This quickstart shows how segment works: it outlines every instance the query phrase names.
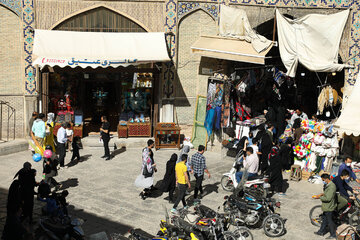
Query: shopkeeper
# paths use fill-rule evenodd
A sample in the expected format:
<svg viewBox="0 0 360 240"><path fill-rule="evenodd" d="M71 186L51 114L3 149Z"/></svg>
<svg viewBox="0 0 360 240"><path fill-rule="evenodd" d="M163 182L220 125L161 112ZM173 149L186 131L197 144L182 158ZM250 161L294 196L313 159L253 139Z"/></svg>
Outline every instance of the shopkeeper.
<svg viewBox="0 0 360 240"><path fill-rule="evenodd" d="M355 180L356 180L357 183L360 183L360 182L359 178L358 180L356 175L353 171L351 167L352 160L349 156L345 159L344 163L343 163L339 166L338 175L339 176L341 176L341 172L342 174L343 170L347 170L349 173L350 179Z"/></svg>
<svg viewBox="0 0 360 240"><path fill-rule="evenodd" d="M300 118L302 120L307 120L308 118L307 114L303 112L299 109L296 109L294 114L292 116L290 121L291 125L293 125L295 120L296 119Z"/></svg>

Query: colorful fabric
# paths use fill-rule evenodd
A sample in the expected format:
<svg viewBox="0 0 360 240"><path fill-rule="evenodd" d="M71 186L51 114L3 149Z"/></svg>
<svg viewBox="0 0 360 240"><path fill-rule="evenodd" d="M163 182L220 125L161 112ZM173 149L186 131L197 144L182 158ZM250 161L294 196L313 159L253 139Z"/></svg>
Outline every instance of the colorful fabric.
<svg viewBox="0 0 360 240"><path fill-rule="evenodd" d="M215 109L212 109L212 108L208 110L206 114L206 118L204 123L204 127L206 128L208 136L211 136L213 130L214 120L215 113Z"/></svg>

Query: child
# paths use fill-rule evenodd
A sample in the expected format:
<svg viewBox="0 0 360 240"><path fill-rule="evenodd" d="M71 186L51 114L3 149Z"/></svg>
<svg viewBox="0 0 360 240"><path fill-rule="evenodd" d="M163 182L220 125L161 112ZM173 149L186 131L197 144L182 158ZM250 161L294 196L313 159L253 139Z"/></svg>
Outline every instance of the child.
<svg viewBox="0 0 360 240"><path fill-rule="evenodd" d="M68 140L67 145L68 143L68 151L71 151L71 147L73 140L73 130L69 128L71 128L71 123L67 123L66 133Z"/></svg>
<svg viewBox="0 0 360 240"><path fill-rule="evenodd" d="M75 160L76 157L77 161L81 160L80 159L79 148L80 150L80 138L79 136L75 136L73 139L72 144L73 152L72 156L71 161Z"/></svg>

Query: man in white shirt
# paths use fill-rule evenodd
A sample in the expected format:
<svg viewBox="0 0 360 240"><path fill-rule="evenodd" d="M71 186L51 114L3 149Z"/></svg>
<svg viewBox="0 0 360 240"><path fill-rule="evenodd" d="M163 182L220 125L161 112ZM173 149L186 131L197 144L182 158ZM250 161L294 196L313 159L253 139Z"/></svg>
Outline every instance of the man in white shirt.
<svg viewBox="0 0 360 240"><path fill-rule="evenodd" d="M295 119L300 118L302 120L307 120L308 118L307 114L298 109L296 109L294 114L292 116L290 120L291 125L293 125L295 120Z"/></svg>
<svg viewBox="0 0 360 240"><path fill-rule="evenodd" d="M246 150L246 155L245 159L243 163L245 169L247 169L248 174L248 178L254 177L257 176L259 165L259 159L256 153L254 153L254 151L252 147L247 147ZM243 172L237 172L236 174L236 178L238 183L240 182L243 175Z"/></svg>
<svg viewBox="0 0 360 240"><path fill-rule="evenodd" d="M57 134L57 143L58 141L57 147L57 151L59 155L59 159L60 167L64 167L64 162L66 154L66 150L65 146L67 141L68 141L66 130L67 126L67 123L62 123L60 128L58 129Z"/></svg>

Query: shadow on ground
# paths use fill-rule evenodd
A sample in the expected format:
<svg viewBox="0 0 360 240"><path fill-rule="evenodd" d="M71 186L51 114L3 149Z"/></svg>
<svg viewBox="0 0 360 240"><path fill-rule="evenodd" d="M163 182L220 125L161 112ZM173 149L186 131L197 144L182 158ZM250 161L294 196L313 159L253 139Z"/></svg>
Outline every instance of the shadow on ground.
<svg viewBox="0 0 360 240"><path fill-rule="evenodd" d="M59 183L63 185L62 186L59 190L63 190L74 187L78 186L79 183L78 178L70 178L68 179L64 181L63 181Z"/></svg>
<svg viewBox="0 0 360 240"><path fill-rule="evenodd" d="M68 167L72 167L78 164L79 163L87 161L92 155L93 154L86 154L88 155L81 156L79 162L78 160L74 160L67 164L66 166Z"/></svg>
<svg viewBox="0 0 360 240"><path fill-rule="evenodd" d="M124 239L121 235L126 235L131 227L131 226L117 222L112 221L109 219L98 216L87 212L83 209L77 209L70 205L68 210L70 215L74 218L80 218L86 220L82 227L84 231L87 238L91 235L97 233L102 232L106 232L109 237L112 233L120 237L117 239ZM6 204L7 200L8 190L0 187L0 239L2 234L4 227L6 219ZM29 229L29 231L34 232L38 227L38 223L41 216L41 208L46 204L35 199L34 202L34 213L33 213L35 224L30 226L26 221L23 223L25 227Z"/></svg>
<svg viewBox="0 0 360 240"><path fill-rule="evenodd" d="M113 158L120 154L125 152L126 151L126 147L123 147L119 149L115 149L111 154L110 157Z"/></svg>

